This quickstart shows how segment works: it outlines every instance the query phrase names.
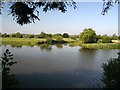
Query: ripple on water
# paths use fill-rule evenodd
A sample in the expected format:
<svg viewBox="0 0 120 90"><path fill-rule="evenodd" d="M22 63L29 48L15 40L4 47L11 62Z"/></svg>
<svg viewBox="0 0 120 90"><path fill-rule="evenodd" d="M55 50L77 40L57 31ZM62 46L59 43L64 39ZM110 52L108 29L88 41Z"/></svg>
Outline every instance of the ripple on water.
<svg viewBox="0 0 120 90"><path fill-rule="evenodd" d="M75 71L62 72L46 73L38 73L26 74L16 75L16 76L20 83L20 87L23 88L87 88L102 87L103 84L100 79L102 74L102 72L93 71L77 70Z"/></svg>

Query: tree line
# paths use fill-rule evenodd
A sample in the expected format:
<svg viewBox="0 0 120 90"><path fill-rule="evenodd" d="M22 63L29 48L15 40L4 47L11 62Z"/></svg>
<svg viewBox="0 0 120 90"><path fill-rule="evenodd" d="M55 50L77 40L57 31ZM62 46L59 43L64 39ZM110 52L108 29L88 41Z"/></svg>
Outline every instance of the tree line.
<svg viewBox="0 0 120 90"><path fill-rule="evenodd" d="M84 31L77 35L70 35L67 33L59 34L61 33L53 34L47 34L49 33L42 32L39 34L21 34L20 32L9 34L5 33L1 34L3 33L0 33L0 37L7 38L5 37L16 38L44 38L48 40L49 41L53 39L55 39L59 41L63 40L63 38L69 38L75 40L80 40L84 43L111 43L113 39L114 40L120 40L120 36L119 36L115 34L114 34L111 36L106 35L108 34L104 35L97 35L95 31L96 30L94 30L91 28L87 28L83 30Z"/></svg>

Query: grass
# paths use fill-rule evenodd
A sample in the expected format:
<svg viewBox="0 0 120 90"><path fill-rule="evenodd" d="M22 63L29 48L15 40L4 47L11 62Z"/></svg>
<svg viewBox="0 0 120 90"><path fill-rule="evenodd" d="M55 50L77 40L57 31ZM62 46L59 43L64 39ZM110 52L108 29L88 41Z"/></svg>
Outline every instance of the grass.
<svg viewBox="0 0 120 90"><path fill-rule="evenodd" d="M46 39L42 39L30 38L2 38L1 42L2 40L2 44L11 44L24 45L35 45L39 42L46 42Z"/></svg>
<svg viewBox="0 0 120 90"><path fill-rule="evenodd" d="M94 43L92 44L81 44L81 47L91 49L120 49L120 44L116 43Z"/></svg>
<svg viewBox="0 0 120 90"><path fill-rule="evenodd" d="M63 38L63 40L69 43L71 43L75 41L76 40L74 40L70 38Z"/></svg>
<svg viewBox="0 0 120 90"><path fill-rule="evenodd" d="M47 42L45 38L39 38L41 39L37 38L0 38L0 39L2 42L2 44L7 45L8 44L14 46L18 45L16 46L21 47L23 45L33 46L36 45L46 44ZM119 44L115 43L99 43L85 44L78 40L74 40L69 38L63 38L63 40L67 42L69 45L70 46L72 47L77 46L81 46L82 48L93 49L120 49L120 42Z"/></svg>
<svg viewBox="0 0 120 90"><path fill-rule="evenodd" d="M6 44L17 45L31 45L42 44L47 43L47 40L44 38L39 38L41 39L37 38L0 38L0 39L2 42L2 44ZM63 38L64 41L68 43L71 43L75 41L75 40L68 38Z"/></svg>

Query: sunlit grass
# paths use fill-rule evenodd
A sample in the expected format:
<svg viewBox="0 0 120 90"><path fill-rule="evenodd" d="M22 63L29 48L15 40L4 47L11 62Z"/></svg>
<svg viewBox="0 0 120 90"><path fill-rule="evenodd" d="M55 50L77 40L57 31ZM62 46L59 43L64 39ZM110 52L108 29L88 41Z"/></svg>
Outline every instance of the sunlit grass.
<svg viewBox="0 0 120 90"><path fill-rule="evenodd" d="M84 48L93 49L120 49L120 44L116 43L95 43L91 44L82 44L80 45Z"/></svg>

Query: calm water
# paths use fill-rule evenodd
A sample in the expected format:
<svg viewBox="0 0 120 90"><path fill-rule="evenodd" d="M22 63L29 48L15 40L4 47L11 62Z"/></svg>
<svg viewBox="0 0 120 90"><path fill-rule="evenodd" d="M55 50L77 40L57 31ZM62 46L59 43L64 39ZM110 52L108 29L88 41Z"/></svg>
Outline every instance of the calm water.
<svg viewBox="0 0 120 90"><path fill-rule="evenodd" d="M12 47L8 45L6 46L1 46L3 50L3 51L7 48L9 48L11 52L12 52L14 56L14 60L18 61L16 62L18 63L11 68L11 73L15 74L16 77L19 81L19 87L28 88L45 88L43 87L52 88L73 88L71 87L78 88L102 87L103 84L102 83L100 79L101 79L102 73L103 72L102 67L101 69L103 63L105 63L108 59L117 57L117 54L118 50L102 50L104 49L94 50L82 49L79 47L74 47L57 45L57 47L55 46L48 46L47 48L43 46L43 47L36 46L30 47L31 46L13 47Z"/></svg>

